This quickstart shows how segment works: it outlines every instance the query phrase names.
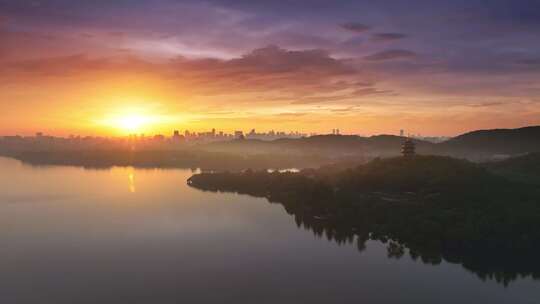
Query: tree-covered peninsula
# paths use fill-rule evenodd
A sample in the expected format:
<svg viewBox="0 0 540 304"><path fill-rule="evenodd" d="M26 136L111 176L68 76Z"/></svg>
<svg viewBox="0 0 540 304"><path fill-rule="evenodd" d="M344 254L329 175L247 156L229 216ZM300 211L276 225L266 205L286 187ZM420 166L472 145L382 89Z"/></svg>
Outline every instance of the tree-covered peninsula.
<svg viewBox="0 0 540 304"><path fill-rule="evenodd" d="M389 255L398 257L408 251L412 258L419 257L426 262L437 263L443 259L462 264L482 277L494 276L505 283L518 275L540 276L540 265L532 262L535 254L540 252L540 188L533 184L517 182L491 172L486 166L448 157L434 156L415 156L407 158L376 159L366 164L346 169L338 165L292 172L245 171L240 173L205 173L192 176L188 181L191 186L205 190L234 192L267 198L272 202L282 203L288 213L294 215L297 223L339 242L351 241L357 238L359 249L369 239L382 241L388 244ZM510 256L514 263L507 263Z"/></svg>

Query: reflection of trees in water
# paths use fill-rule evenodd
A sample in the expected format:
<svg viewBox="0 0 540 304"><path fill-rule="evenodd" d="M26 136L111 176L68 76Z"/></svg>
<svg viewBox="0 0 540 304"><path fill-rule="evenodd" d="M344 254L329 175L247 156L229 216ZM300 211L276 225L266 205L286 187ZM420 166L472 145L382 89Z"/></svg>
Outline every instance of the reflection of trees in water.
<svg viewBox="0 0 540 304"><path fill-rule="evenodd" d="M270 168L285 168L317 166L328 162L328 157L314 155L308 156L302 155L266 154L242 155L220 152L204 151L199 149L145 150L117 149L66 150L10 151L2 151L0 146L0 156L10 157L21 161L26 164L36 166L58 165L83 167L89 169L109 169L113 167L158 168L181 168L185 169L196 168L201 168L205 170L232 170L236 171L251 168L265 169Z"/></svg>
<svg viewBox="0 0 540 304"><path fill-rule="evenodd" d="M535 253L521 254L514 254L510 252L501 252L496 248L482 251L456 252L424 248L417 246L410 248L388 237L370 233L370 227L348 225L330 217L325 218L317 216L291 208L286 208L287 212L294 217L297 227L310 231L319 238L325 238L340 245L347 245L356 246L359 252L366 250L366 244L368 240L378 241L386 245L387 257L398 259L408 255L413 260L432 265L439 265L444 261L454 264L459 264L469 271L476 274L482 281L493 280L506 286L513 281L522 278L530 277L536 280L540 280L540 263Z"/></svg>
<svg viewBox="0 0 540 304"><path fill-rule="evenodd" d="M442 246L433 246L432 242L423 240L412 243L403 243L386 233L380 233L387 228L384 224L378 224L356 214L351 216L348 211L337 208L325 208L325 213L302 201L282 197L278 198L270 198L268 193L253 191L245 192L238 192L258 197L265 197L272 203L278 203L284 206L287 213L293 216L297 226L311 232L319 238L325 238L340 245L356 246L359 252L366 250L368 241L378 241L386 245L388 258L399 259L408 255L412 260L431 265L440 265L443 261L453 264L458 264L474 274L483 281L492 280L505 286L518 279L529 277L536 280L540 280L540 259L538 259L538 250L526 250L514 251L494 246L486 248L446 248ZM190 184L200 189L207 191L218 191L214 186L206 187L201 184Z"/></svg>
<svg viewBox="0 0 540 304"><path fill-rule="evenodd" d="M389 258L400 258L407 255L416 260L435 265L445 261L462 265L483 279L492 279L504 284L523 276L540 277L540 267L533 254L540 254L540 189L529 185L512 183L488 172L479 166L466 162L449 158L431 157L400 158L374 161L365 165L343 171L326 168L315 170L306 170L298 174L261 172L248 170L242 173L195 174L187 183L200 189L236 192L267 198L272 202L278 202L284 206L288 214L293 215L297 224L311 231L316 235L340 244L349 244L355 242L360 250L364 250L368 239L386 243Z"/></svg>

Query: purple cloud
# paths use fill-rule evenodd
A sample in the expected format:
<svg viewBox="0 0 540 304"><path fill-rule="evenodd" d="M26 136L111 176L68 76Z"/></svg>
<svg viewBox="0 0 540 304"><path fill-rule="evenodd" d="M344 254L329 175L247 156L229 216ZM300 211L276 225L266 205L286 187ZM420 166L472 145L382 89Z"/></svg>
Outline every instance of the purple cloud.
<svg viewBox="0 0 540 304"><path fill-rule="evenodd" d="M383 61L399 59L407 59L416 57L417 55L416 53L408 50L396 49L392 49L394 50L387 50L375 53L371 55L365 56L364 59L370 61Z"/></svg>
<svg viewBox="0 0 540 304"><path fill-rule="evenodd" d="M399 33L376 33L371 35L371 41L382 42L398 40L408 37L408 35L407 34Z"/></svg>
<svg viewBox="0 0 540 304"><path fill-rule="evenodd" d="M359 33L365 32L371 29L371 27L367 25L361 23L355 22L347 22L347 23L340 24L341 28L354 32Z"/></svg>

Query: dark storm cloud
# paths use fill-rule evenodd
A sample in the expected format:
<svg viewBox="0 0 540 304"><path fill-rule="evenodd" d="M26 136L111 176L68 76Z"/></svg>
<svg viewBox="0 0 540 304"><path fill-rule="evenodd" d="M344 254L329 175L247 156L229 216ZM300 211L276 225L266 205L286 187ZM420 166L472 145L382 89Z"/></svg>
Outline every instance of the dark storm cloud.
<svg viewBox="0 0 540 304"><path fill-rule="evenodd" d="M416 57L417 54L411 51L407 50L398 49L394 49L392 50L387 50L378 52L371 55L365 56L364 59L370 61L382 61L400 59L404 59Z"/></svg>

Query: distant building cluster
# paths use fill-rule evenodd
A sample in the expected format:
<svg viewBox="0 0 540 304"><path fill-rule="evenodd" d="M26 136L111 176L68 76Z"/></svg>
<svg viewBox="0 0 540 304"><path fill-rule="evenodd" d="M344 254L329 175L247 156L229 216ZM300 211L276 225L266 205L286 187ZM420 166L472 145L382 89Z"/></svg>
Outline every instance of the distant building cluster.
<svg viewBox="0 0 540 304"><path fill-rule="evenodd" d="M449 139L450 139L450 137L440 136L423 136L419 134L405 134L405 130L401 129L399 132L399 136L402 137L406 137L434 143L438 143L443 142Z"/></svg>
<svg viewBox="0 0 540 304"><path fill-rule="evenodd" d="M174 130L170 136L167 136L159 134L150 136L143 134L134 134L124 137L103 137L81 136L57 137L46 135L41 132L36 133L35 136L8 136L0 137L0 149L11 151L26 150L67 150L131 148L144 149L180 149L186 145L243 139L272 140L283 138L301 138L309 135L298 132L289 132L273 131L257 133L254 128L248 133L238 130L231 134L213 129L207 132L194 132L186 130L182 133L178 130Z"/></svg>
<svg viewBox="0 0 540 304"><path fill-rule="evenodd" d="M217 131L213 128L211 131L205 132L192 132L188 130L184 131L182 136L178 130L175 130L172 137L173 141L200 142L208 142L223 141L235 139L248 139L269 140L273 140L283 138L299 138L308 136L309 135L297 131L286 133L288 132L276 131L272 130L268 132L257 132L253 129L246 133L240 130L236 130L231 134L221 131Z"/></svg>
<svg viewBox="0 0 540 304"><path fill-rule="evenodd" d="M204 132L198 132L186 130L182 132L178 130L174 130L170 135L161 135L161 134L149 136L142 134L135 134L123 137L94 137L88 136L84 137L80 136L58 137L46 135L41 132L36 133L35 136L8 136L0 137L0 149L9 151L26 150L72 150L95 149L123 149L128 148L135 149L181 149L186 146L200 144L224 141L250 139L268 141L285 138L292 139L318 135L314 133L307 134L296 131L286 132L272 130L267 132L258 132L252 128L248 133L238 129L232 133L227 133L214 129ZM400 136L415 139L438 143L447 140L447 137L426 137L408 134L403 129L399 131ZM327 134L338 135L342 135L340 129L334 128Z"/></svg>

